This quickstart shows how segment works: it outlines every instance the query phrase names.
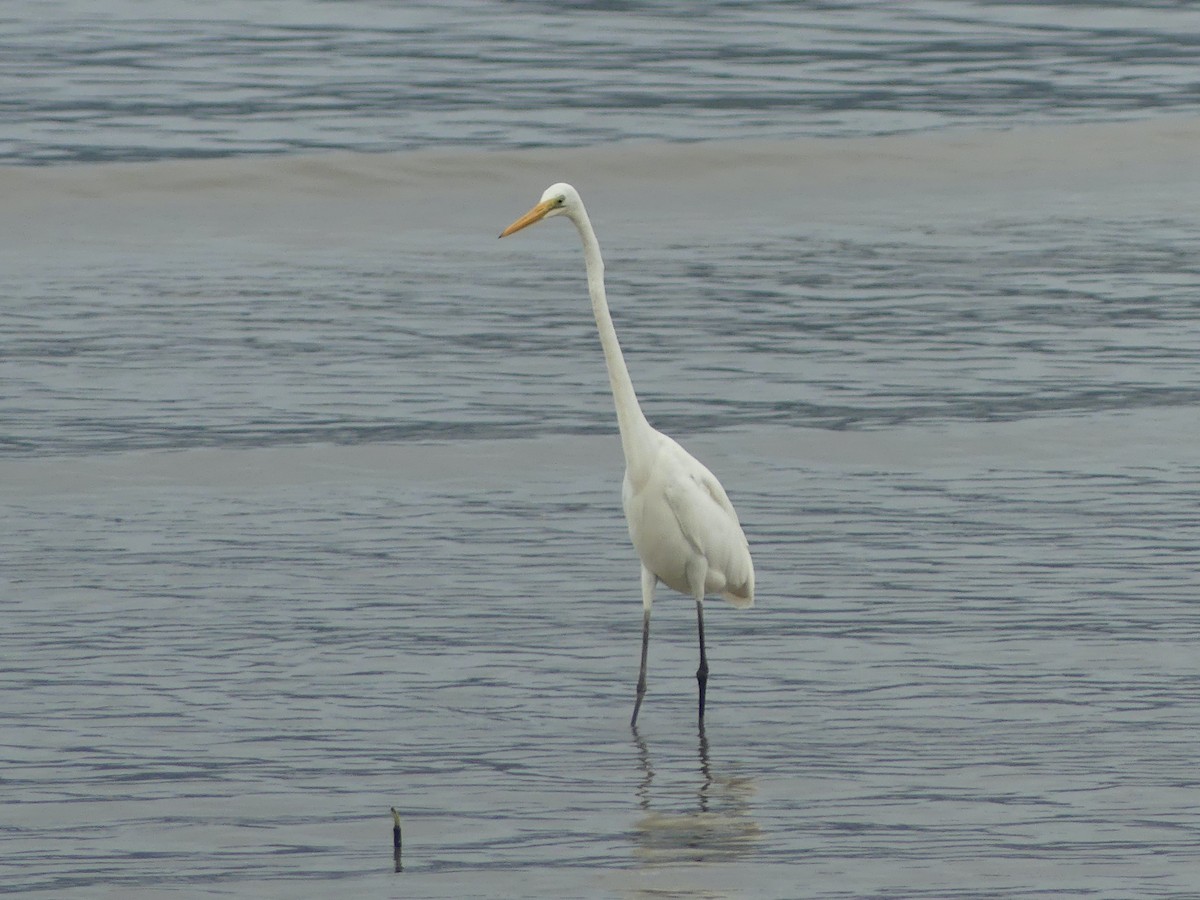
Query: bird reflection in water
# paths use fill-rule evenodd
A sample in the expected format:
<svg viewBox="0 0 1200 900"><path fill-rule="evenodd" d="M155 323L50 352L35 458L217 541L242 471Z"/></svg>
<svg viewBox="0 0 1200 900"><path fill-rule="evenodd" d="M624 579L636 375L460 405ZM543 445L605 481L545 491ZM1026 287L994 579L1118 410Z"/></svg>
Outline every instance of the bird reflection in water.
<svg viewBox="0 0 1200 900"><path fill-rule="evenodd" d="M697 787L681 793L678 800L660 789L658 799L652 798L656 774L648 746L635 727L633 737L643 777L636 791L638 803L645 815L635 825L636 857L652 864L670 864L686 862L715 862L735 860L750 853L760 834L760 828L751 816L751 799L755 790L753 780L745 776L723 776L713 772L705 729L702 723L698 731L699 778Z"/></svg>

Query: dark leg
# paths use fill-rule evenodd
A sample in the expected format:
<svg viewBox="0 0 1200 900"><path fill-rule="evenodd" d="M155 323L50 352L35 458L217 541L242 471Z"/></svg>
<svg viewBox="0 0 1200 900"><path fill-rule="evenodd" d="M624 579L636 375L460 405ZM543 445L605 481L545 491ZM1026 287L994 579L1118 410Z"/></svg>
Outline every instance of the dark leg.
<svg viewBox="0 0 1200 900"><path fill-rule="evenodd" d="M643 565L641 583L644 614L643 619L643 631L640 666L635 705L630 724L632 728L636 728L637 718L646 689L646 676L651 610L658 578Z"/></svg>
<svg viewBox="0 0 1200 900"><path fill-rule="evenodd" d="M706 688L709 670L706 656L703 614L703 599L698 599L697 604L697 613L700 651L700 664L696 674L699 688L699 711L698 718L701 725L703 724L705 708Z"/></svg>
<svg viewBox="0 0 1200 900"><path fill-rule="evenodd" d="M637 719L646 689L646 677L650 622L650 610L648 606L644 611L642 644L640 668L636 691L636 697L635 706L630 723L632 728L636 728Z"/></svg>

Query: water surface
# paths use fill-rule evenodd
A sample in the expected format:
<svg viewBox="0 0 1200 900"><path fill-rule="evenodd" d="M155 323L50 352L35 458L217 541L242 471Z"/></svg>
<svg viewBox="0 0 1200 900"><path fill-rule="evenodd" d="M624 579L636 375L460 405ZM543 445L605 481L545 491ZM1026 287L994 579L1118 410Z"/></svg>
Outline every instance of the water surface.
<svg viewBox="0 0 1200 900"><path fill-rule="evenodd" d="M600 30L594 9L516 4L486 20L466 7L312 3L220 4L186 22L174 4L119 5L107 20L66 2L37 22L18 3L0 66L22 69L0 182L0 604L0 747L6 804L0 884L31 896L868 896L1180 896L1200 878L1196 824L1198 461L1196 119L1179 55L1189 42L1188 7L920 4L899 12L846 6L726 5L686 24L671 5L634 7L636 27ZM619 509L620 447L574 233L556 221L499 242L494 235L560 177L580 187L602 238L615 321L646 412L716 471L739 509L756 557L759 602L749 612L709 604L710 711L703 735L696 728L692 604L660 593L640 732L628 730L640 630L638 570ZM552 48L562 72L526 79L495 63ZM393 872L389 806L405 814L404 872ZM993 92L1007 70L1047 88ZM545 110L554 78L572 86L560 110ZM424 101L399 109L394 96L424 83ZM808 91L784 103L776 75ZM399 33L423 38L403 56Z"/></svg>

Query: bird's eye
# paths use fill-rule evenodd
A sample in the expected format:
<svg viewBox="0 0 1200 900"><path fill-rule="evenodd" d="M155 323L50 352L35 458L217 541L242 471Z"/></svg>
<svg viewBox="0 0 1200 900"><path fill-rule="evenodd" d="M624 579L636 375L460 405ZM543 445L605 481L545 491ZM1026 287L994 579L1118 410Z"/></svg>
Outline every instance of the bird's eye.
<svg viewBox="0 0 1200 900"><path fill-rule="evenodd" d="M560 196L555 199L555 207L559 207L563 206L565 202L565 197Z"/></svg>

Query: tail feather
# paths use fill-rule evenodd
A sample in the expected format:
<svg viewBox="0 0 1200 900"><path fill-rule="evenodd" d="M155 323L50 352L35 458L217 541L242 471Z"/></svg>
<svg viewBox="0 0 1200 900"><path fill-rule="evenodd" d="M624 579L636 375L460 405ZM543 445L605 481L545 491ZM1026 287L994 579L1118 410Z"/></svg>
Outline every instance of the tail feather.
<svg viewBox="0 0 1200 900"><path fill-rule="evenodd" d="M754 604L754 578L752 570L750 575L744 584L737 586L727 586L721 596L737 608L751 608Z"/></svg>

